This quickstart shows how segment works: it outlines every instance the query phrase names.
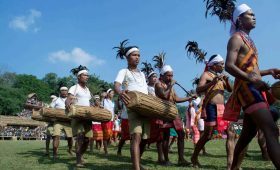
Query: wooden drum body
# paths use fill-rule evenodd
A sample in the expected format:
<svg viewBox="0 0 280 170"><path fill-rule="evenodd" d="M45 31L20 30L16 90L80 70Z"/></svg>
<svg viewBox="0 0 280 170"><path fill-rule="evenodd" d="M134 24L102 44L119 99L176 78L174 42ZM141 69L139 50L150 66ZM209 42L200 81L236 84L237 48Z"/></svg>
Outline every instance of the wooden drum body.
<svg viewBox="0 0 280 170"><path fill-rule="evenodd" d="M71 120L72 119L68 117L65 112L65 109L48 108L42 108L41 111L41 115L44 117L51 119L58 120L56 121L70 122Z"/></svg>
<svg viewBox="0 0 280 170"><path fill-rule="evenodd" d="M173 120L178 116L178 110L175 104L174 104L170 102L151 95L147 95L143 93L134 91L131 91L127 93L130 98L130 102L127 106L127 108L142 115L143 116L153 118L157 118L168 121Z"/></svg>
<svg viewBox="0 0 280 170"><path fill-rule="evenodd" d="M67 115L72 118L77 119L91 121L102 122L106 122L111 120L112 116L111 112L108 110L97 107L93 107L83 106L72 105L70 108L69 114L68 112Z"/></svg>

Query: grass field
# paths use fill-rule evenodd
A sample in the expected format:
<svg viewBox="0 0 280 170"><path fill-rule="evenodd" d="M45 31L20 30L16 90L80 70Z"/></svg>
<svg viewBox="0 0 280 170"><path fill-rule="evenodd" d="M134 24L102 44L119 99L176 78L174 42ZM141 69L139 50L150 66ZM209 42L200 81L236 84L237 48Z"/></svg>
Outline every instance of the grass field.
<svg viewBox="0 0 280 170"><path fill-rule="evenodd" d="M46 157L44 154L44 141L0 141L0 169L3 170L23 170L38 169L51 170L75 169L75 158L68 155L66 151L67 147L67 143L64 141L61 142L59 150L59 159L55 162L50 158ZM116 146L110 146L109 151L109 156L105 157L102 152L95 150L93 154L88 152L85 156L87 168L82 169L99 169L106 170L131 169L130 162L129 145L125 145L123 149L123 156L116 156ZM203 167L202 169L226 169L226 161L225 140L213 140L207 144L207 150L212 156L200 156L199 159ZM259 147L255 141L250 144L249 153L250 157L246 157L242 165L242 169L253 169L264 170L275 169L271 162L262 161ZM190 167L184 168L175 166L167 167L156 165L157 155L153 144L151 149L145 152L142 159L142 164L151 169L175 170L184 169L194 169ZM190 156L193 151L193 146L191 142L186 142L185 151L186 155L186 159L190 160ZM171 162L176 163L177 161L177 153L171 153L170 156Z"/></svg>

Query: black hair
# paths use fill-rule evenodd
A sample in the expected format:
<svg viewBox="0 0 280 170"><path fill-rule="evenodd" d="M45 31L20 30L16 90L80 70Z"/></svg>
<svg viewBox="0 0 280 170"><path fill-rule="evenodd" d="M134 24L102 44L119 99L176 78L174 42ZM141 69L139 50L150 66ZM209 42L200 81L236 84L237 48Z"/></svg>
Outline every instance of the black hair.
<svg viewBox="0 0 280 170"><path fill-rule="evenodd" d="M120 45L116 47L113 47L113 49L117 49L117 53L116 58L124 59L125 58L129 56L126 56L126 53L132 48L139 48L136 46L130 46L126 47L126 46L128 43L128 39L125 40L121 42L120 41Z"/></svg>
<svg viewBox="0 0 280 170"><path fill-rule="evenodd" d="M71 69L70 73L71 72L74 76L77 76L78 72L82 70L87 70L89 69L85 66L79 65L81 66L79 66L76 68Z"/></svg>

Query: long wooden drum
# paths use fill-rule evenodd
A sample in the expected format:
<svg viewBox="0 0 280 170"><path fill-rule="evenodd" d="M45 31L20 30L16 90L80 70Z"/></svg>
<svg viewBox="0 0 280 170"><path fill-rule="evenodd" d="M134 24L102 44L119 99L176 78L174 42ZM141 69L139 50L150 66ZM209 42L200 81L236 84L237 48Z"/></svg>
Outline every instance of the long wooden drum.
<svg viewBox="0 0 280 170"><path fill-rule="evenodd" d="M99 122L103 122L110 121L112 117L111 111L97 107L92 107L82 106L72 105L68 114L69 117L82 120L87 120Z"/></svg>
<svg viewBox="0 0 280 170"><path fill-rule="evenodd" d="M279 81L275 83L271 86L271 90L272 94L276 99L280 100L280 81Z"/></svg>
<svg viewBox="0 0 280 170"><path fill-rule="evenodd" d="M33 108L32 112L32 116L30 117L34 120L46 122L53 122L53 120L49 118L43 117L40 112L41 111L35 110Z"/></svg>
<svg viewBox="0 0 280 170"><path fill-rule="evenodd" d="M174 120L178 114L178 110L175 104L172 103L168 101L166 101L154 96L144 94L144 93L133 91L128 92L128 94L130 98L130 102L127 106L130 110L134 111L142 115L143 116L153 118L159 118L165 120Z"/></svg>
<svg viewBox="0 0 280 170"><path fill-rule="evenodd" d="M71 121L71 117L70 119L66 114L64 109L48 108L42 108L41 111L42 116L45 117L57 120L58 121L70 122Z"/></svg>

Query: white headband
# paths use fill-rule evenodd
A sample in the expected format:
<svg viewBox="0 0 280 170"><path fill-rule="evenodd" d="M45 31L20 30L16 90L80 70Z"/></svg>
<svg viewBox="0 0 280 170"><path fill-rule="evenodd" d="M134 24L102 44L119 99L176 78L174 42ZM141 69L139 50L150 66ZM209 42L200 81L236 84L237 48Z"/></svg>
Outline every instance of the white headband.
<svg viewBox="0 0 280 170"><path fill-rule="evenodd" d="M126 52L126 56L128 57L132 52L139 51L139 49L135 47L134 47L130 49Z"/></svg>
<svg viewBox="0 0 280 170"><path fill-rule="evenodd" d="M152 71L152 72L148 74L148 78L152 76L154 74L156 74L157 76L156 72Z"/></svg>
<svg viewBox="0 0 280 170"><path fill-rule="evenodd" d="M95 99L100 99L99 95L95 95L94 98Z"/></svg>
<svg viewBox="0 0 280 170"><path fill-rule="evenodd" d="M235 9L233 13L232 21L230 30L230 34L233 35L237 30L236 26L236 22L239 16L244 13L251 9L248 5L244 4L242 4L237 7Z"/></svg>
<svg viewBox="0 0 280 170"><path fill-rule="evenodd" d="M108 89L106 93L108 94L112 91L111 87L110 89Z"/></svg>
<svg viewBox="0 0 280 170"><path fill-rule="evenodd" d="M86 70L82 70L78 72L77 75L78 76L84 73L88 73L88 71Z"/></svg>
<svg viewBox="0 0 280 170"><path fill-rule="evenodd" d="M68 88L64 86L60 88L60 91L64 90L68 90Z"/></svg>
<svg viewBox="0 0 280 170"><path fill-rule="evenodd" d="M212 60L207 63L207 66L212 66L217 63L224 61L224 60L221 55L217 54Z"/></svg>
<svg viewBox="0 0 280 170"><path fill-rule="evenodd" d="M164 65L162 69L161 70L160 74L163 75L167 72L173 72L173 70L171 66L169 65Z"/></svg>

